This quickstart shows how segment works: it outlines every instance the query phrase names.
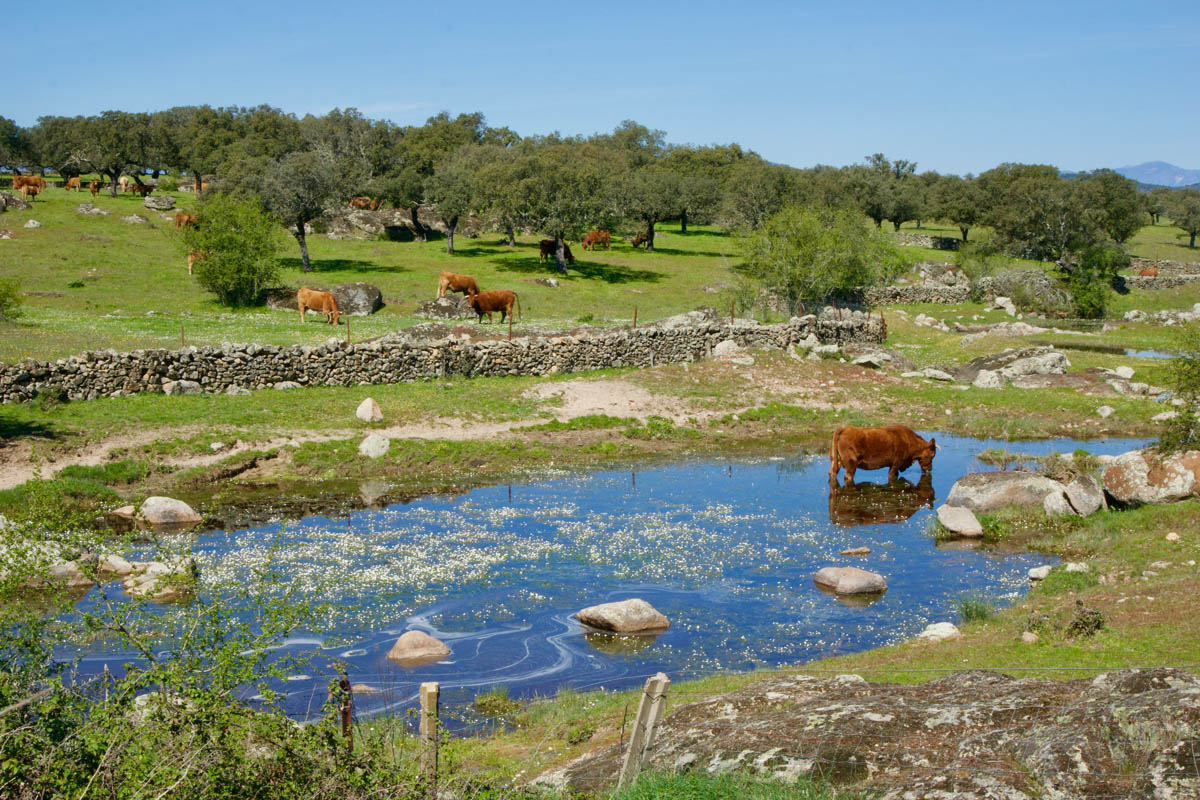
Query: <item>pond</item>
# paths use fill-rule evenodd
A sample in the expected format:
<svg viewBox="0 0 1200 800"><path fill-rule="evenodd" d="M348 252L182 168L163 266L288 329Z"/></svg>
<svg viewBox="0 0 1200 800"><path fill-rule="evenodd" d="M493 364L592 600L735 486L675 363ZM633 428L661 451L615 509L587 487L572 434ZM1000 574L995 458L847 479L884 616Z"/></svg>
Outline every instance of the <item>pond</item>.
<svg viewBox="0 0 1200 800"><path fill-rule="evenodd" d="M318 516L238 531L210 531L197 535L192 546L201 571L200 601L215 591L249 584L267 564L309 600L332 606L322 629L290 638L281 651L314 654L312 667L280 684L289 714L310 719L325 701L330 662L345 661L351 681L377 688L378 694L355 694L359 716L411 707L421 681L440 681L445 702L467 701L477 693L501 686L512 696L551 695L561 688L629 687L661 669L676 680L721 671L788 665L906 640L935 621L956 621L956 601L969 592L1009 605L1028 589L1027 569L1052 560L1042 556L937 545L928 531L933 510L963 473L987 469L974 455L993 447L1033 455L1076 450L1116 454L1143 444L1134 440L1009 442L937 435L939 449L930 481L913 465L904 482L888 487L885 471L860 472L858 487L829 491L827 456L792 452L751 460L692 461L635 469L560 474L521 484L475 489L455 498L433 497L332 519ZM659 636L617 636L585 631L571 615L587 605L640 596L668 616L672 626ZM813 572L826 565L855 565L885 574L889 591L873 603L852 603L824 593L812 583ZM445 640L453 653L441 662L410 668L387 661L386 654L399 634L416 627ZM115 671L133 654L94 652L83 663L84 672ZM839 556L840 549L869 546L866 557Z"/></svg>

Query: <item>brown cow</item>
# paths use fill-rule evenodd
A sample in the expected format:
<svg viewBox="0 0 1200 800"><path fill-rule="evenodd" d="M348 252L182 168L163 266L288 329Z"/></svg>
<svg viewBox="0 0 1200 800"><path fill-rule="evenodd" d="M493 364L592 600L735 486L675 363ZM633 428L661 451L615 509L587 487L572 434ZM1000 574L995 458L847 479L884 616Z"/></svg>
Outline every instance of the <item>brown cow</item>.
<svg viewBox="0 0 1200 800"><path fill-rule="evenodd" d="M40 192L39 188L36 184L26 183L20 187L20 193L25 200L32 202Z"/></svg>
<svg viewBox="0 0 1200 800"><path fill-rule="evenodd" d="M189 275L193 274L193 267L195 263L202 260L206 257L207 253L197 250L189 250L187 258L187 269Z"/></svg>
<svg viewBox="0 0 1200 800"><path fill-rule="evenodd" d="M66 182L64 188L68 192L73 190L77 192L81 192L81 183L79 177L71 177Z"/></svg>
<svg viewBox="0 0 1200 800"><path fill-rule="evenodd" d="M174 217L174 225L177 230L185 227L196 227L198 223L198 219L195 215L179 210Z"/></svg>
<svg viewBox="0 0 1200 800"><path fill-rule="evenodd" d="M12 187L14 191L19 191L28 186L36 188L35 195L46 189L46 183L44 177L39 175L23 176L13 176L12 183Z"/></svg>
<svg viewBox="0 0 1200 800"><path fill-rule="evenodd" d="M130 191L143 197L150 195L156 187L152 184L135 184L130 187Z"/></svg>
<svg viewBox="0 0 1200 800"><path fill-rule="evenodd" d="M103 185L101 180L94 180L89 182L89 190L92 196L94 197L98 195Z"/></svg>
<svg viewBox="0 0 1200 800"><path fill-rule="evenodd" d="M439 273L439 284L437 297L441 298L447 291L461 293L468 296L479 294L479 289L474 277L444 271Z"/></svg>
<svg viewBox="0 0 1200 800"><path fill-rule="evenodd" d="M919 462L923 472L930 472L936 451L935 439L924 440L908 427L900 425L867 428L846 427L836 430L831 441L830 454L831 464L829 474L830 481L836 483L838 470L845 467L845 485L852 485L855 471L860 468L870 470L889 467L888 481L897 480L900 471L908 468L914 461Z"/></svg>
<svg viewBox="0 0 1200 800"><path fill-rule="evenodd" d="M348 204L351 208L366 210L370 208L371 202L371 198L366 196L358 196L351 199Z"/></svg>
<svg viewBox="0 0 1200 800"><path fill-rule="evenodd" d="M1144 277L1158 277L1158 267L1147 267L1149 268L1144 268L1139 272L1139 276Z"/></svg>
<svg viewBox="0 0 1200 800"><path fill-rule="evenodd" d="M647 235L645 233L641 233L636 236L631 242L632 247L637 248L647 244L649 240Z"/></svg>
<svg viewBox="0 0 1200 800"><path fill-rule="evenodd" d="M594 251L596 245L603 244L607 250L611 247L611 235L609 231L592 229L586 234L583 241L582 247L586 250L590 249Z"/></svg>
<svg viewBox="0 0 1200 800"><path fill-rule="evenodd" d="M556 258L556 241L553 239L544 239L539 242L540 251L539 254L539 263L543 262L548 258ZM569 264L573 265L575 260L568 245L564 240L564 257Z"/></svg>
<svg viewBox="0 0 1200 800"><path fill-rule="evenodd" d="M340 316L335 296L330 292L319 291L306 288L300 288L297 293L297 300L301 321L304 322L306 309L328 314L326 319L329 324L337 325Z"/></svg>
<svg viewBox="0 0 1200 800"><path fill-rule="evenodd" d="M509 290L490 290L466 297L467 303L478 315L477 323L482 323L483 315L487 313L489 324L493 323L492 313L498 310L501 314L501 324L505 321L506 315L511 318L513 314L514 303L519 314L520 309L517 294Z"/></svg>

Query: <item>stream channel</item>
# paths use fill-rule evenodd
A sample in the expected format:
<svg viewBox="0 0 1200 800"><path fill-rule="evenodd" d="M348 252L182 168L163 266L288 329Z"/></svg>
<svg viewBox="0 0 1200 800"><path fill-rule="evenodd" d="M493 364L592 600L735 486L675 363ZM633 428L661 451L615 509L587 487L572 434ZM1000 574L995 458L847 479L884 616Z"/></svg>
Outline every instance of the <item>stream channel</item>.
<svg viewBox="0 0 1200 800"><path fill-rule="evenodd" d="M293 635L279 651L312 656L309 666L274 687L286 694L281 706L297 720L319 716L334 661L345 662L350 680L378 691L354 694L358 717L410 709L422 681L439 681L445 704L466 703L477 694L502 686L511 697L548 696L563 688L628 688L661 669L676 680L707 674L788 665L907 640L931 622L957 621L956 602L972 594L1002 605L1012 604L1028 590L1027 569L1055 560L1047 556L985 550L954 543L938 545L929 531L934 511L959 476L989 469L974 457L989 447L1033 456L1084 448L1093 454L1118 454L1145 444L1138 440L1007 442L940 435L931 479L921 480L917 464L889 488L884 470L859 472L857 487L829 491L827 456L795 452L750 460L695 460L631 469L552 473L524 483L475 489L457 497L430 497L334 519L316 516L244 530L200 532L189 541L200 570L199 603L217 592L245 586L268 564L307 600L331 604L321 631ZM571 616L582 607L641 596L671 619L670 629L658 636L619 636L586 630ZM869 604L825 594L813 584L813 573L827 565L854 565L884 574L889 586L887 593ZM453 653L440 662L409 668L385 658L398 635L415 627L446 641ZM118 675L134 653L92 651L80 663L81 673L95 675L107 666ZM839 556L840 549L869 546L866 557ZM109 596L124 597L114 584Z"/></svg>

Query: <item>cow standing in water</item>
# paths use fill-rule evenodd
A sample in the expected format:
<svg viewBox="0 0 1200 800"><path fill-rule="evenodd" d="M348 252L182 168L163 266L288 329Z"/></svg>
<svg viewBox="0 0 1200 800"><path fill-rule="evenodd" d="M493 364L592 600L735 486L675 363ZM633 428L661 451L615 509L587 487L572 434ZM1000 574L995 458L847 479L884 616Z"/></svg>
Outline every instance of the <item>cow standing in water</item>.
<svg viewBox="0 0 1200 800"><path fill-rule="evenodd" d="M931 472L932 461L936 453L935 439L924 440L906 425L864 428L846 427L836 430L831 439L829 480L836 483L839 468L845 468L845 486L853 485L855 471L860 468L870 470L889 467L888 480L895 481L901 472L917 461L925 474Z"/></svg>

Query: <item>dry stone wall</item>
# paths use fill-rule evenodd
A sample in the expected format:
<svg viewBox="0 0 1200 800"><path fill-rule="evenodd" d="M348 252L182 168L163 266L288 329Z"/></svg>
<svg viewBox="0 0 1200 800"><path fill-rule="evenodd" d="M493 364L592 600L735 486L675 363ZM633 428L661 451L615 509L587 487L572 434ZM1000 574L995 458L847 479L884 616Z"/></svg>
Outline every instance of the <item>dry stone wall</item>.
<svg viewBox="0 0 1200 800"><path fill-rule="evenodd" d="M730 338L742 347L784 349L813 337L826 344L880 343L886 338L886 323L878 316L847 312L842 319L829 315L800 317L779 325L762 325L749 321L615 331L596 334L472 341L464 337L421 342L380 340L351 344L331 341L317 346L282 346L251 344L187 347L178 350L94 351L51 362L24 359L16 364L0 365L0 403L29 401L42 391L57 389L73 400L163 391L185 381L189 391L216 393L235 387L260 390L288 381L302 386L383 384L424 380L447 376L545 375L623 366L646 367L661 363L691 362L711 355L714 345Z"/></svg>
<svg viewBox="0 0 1200 800"><path fill-rule="evenodd" d="M917 246L940 250L946 250L955 251L959 249L962 243L960 239L952 237L946 237L907 232L897 233L896 240L902 246Z"/></svg>
<svg viewBox="0 0 1200 800"><path fill-rule="evenodd" d="M893 304L921 303L958 304L970 301L970 288L966 286L949 286L937 284L925 285L896 285L866 288L863 292L863 301L870 306Z"/></svg>

